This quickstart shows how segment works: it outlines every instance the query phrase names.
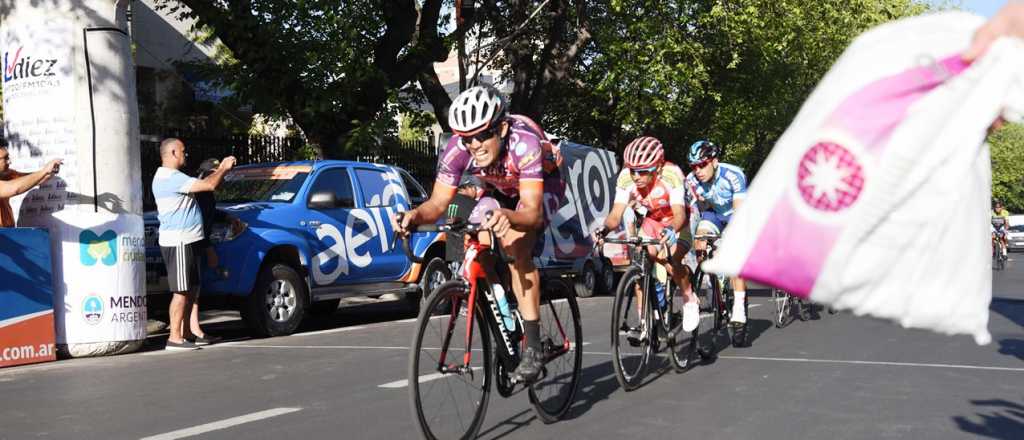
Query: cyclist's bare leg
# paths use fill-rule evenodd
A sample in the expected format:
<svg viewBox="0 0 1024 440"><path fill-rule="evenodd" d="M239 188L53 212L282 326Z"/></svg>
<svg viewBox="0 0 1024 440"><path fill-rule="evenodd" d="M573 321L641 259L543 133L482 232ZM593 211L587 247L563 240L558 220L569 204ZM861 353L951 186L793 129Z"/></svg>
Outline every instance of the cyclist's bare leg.
<svg viewBox="0 0 1024 440"><path fill-rule="evenodd" d="M745 282L742 278L734 277L730 279L732 287L735 292L745 292L745 286L746 286Z"/></svg>
<svg viewBox="0 0 1024 440"><path fill-rule="evenodd" d="M540 282L539 273L533 261L532 251L537 239L537 231L525 231L509 230L501 240L504 252L514 261L509 265L512 281L512 286L518 301L520 313L524 320L539 320Z"/></svg>
<svg viewBox="0 0 1024 440"><path fill-rule="evenodd" d="M532 260L532 248L536 240L536 231L525 232L513 230L509 230L501 240L503 251L514 261L508 265L511 274L513 294L516 295L520 315L525 320L537 320L539 316L539 302L540 296L539 273ZM501 283L495 268L496 261L491 254L482 254L478 257L485 269L485 274L489 283L494 284ZM481 233L478 237L481 244L485 246L490 246L490 234ZM528 266L521 264L524 260ZM523 254L525 248L525 257ZM525 285L526 289L523 295Z"/></svg>
<svg viewBox="0 0 1024 440"><path fill-rule="evenodd" d="M686 253L679 243L671 247L672 257L667 259L663 253L658 253L658 248L654 246L648 246L648 252L653 259L664 267L673 281L680 289L687 303L697 301L697 297L694 293L690 284L690 268L683 263L683 259Z"/></svg>

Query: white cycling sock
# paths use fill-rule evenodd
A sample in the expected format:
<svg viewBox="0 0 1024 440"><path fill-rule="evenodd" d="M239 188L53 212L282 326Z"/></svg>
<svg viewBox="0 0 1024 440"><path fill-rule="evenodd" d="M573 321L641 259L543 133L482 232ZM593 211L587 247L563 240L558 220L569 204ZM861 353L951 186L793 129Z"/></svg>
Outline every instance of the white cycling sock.
<svg viewBox="0 0 1024 440"><path fill-rule="evenodd" d="M742 305L746 295L744 291L735 291L734 294L734 304L737 304Z"/></svg>

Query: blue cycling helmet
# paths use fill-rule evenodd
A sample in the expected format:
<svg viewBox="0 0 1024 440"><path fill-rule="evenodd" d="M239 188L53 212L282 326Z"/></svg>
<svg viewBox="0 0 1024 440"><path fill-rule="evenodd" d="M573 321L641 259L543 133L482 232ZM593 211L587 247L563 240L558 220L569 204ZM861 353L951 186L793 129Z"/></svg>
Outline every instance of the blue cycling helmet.
<svg viewBox="0 0 1024 440"><path fill-rule="evenodd" d="M707 140L699 140L691 145L689 149L688 160L690 164L698 163L702 161L719 157L720 151L716 145Z"/></svg>

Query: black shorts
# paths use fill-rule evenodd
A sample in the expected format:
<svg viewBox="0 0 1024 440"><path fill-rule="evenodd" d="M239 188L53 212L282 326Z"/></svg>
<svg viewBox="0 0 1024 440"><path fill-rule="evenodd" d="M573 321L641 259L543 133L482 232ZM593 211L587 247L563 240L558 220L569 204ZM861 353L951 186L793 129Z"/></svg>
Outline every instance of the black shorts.
<svg viewBox="0 0 1024 440"><path fill-rule="evenodd" d="M171 292L198 292L200 285L200 272L201 252L204 248L202 242L197 242L171 247L161 246L161 252L167 269L168 287Z"/></svg>

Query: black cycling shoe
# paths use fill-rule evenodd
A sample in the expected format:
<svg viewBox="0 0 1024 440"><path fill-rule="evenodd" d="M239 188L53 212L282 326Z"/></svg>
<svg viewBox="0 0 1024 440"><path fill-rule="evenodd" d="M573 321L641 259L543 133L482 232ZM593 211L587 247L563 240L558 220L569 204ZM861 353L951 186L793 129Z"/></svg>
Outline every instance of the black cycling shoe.
<svg viewBox="0 0 1024 440"><path fill-rule="evenodd" d="M542 352L531 347L527 347L522 356L520 363L512 374L512 376L517 382L526 383L530 383L536 381L543 370L544 364L544 357Z"/></svg>

